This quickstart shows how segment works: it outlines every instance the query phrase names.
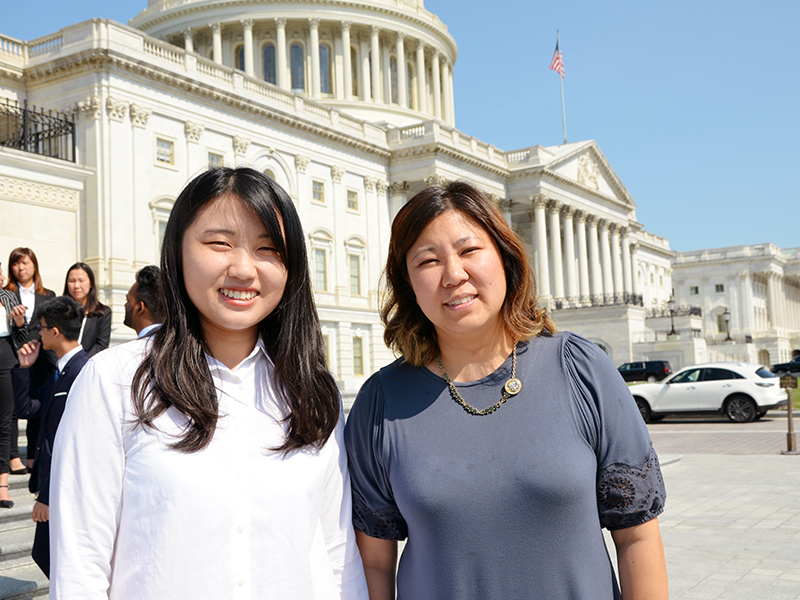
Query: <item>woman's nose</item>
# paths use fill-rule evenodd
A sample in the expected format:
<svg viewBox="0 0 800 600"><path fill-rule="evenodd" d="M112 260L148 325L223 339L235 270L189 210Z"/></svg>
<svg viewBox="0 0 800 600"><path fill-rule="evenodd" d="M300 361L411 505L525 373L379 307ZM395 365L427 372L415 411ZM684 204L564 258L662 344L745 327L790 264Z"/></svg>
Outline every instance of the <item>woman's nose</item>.
<svg viewBox="0 0 800 600"><path fill-rule="evenodd" d="M462 262L457 256L446 261L443 277L443 285L446 287L451 287L459 284L466 280L469 277L464 268Z"/></svg>
<svg viewBox="0 0 800 600"><path fill-rule="evenodd" d="M255 279L256 271L254 261L250 253L242 249L236 249L231 254L231 262L227 273L232 277L244 281Z"/></svg>

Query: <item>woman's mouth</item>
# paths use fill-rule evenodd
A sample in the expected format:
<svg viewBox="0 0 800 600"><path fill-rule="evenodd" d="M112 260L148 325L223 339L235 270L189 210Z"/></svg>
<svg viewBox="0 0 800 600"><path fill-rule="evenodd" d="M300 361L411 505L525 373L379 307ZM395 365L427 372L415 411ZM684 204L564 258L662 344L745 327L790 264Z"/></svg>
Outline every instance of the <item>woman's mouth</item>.
<svg viewBox="0 0 800 600"><path fill-rule="evenodd" d="M221 288L220 293L229 298L237 300L250 300L258 295L258 291L246 290L236 290Z"/></svg>

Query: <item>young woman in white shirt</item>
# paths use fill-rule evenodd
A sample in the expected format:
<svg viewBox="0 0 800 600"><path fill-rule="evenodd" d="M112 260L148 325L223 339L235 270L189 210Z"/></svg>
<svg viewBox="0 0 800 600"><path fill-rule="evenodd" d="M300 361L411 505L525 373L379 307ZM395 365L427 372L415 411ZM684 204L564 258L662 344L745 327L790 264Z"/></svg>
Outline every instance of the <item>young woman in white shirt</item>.
<svg viewBox="0 0 800 600"><path fill-rule="evenodd" d="M342 440L343 419L336 385L326 366L323 342L310 284L304 235L293 203L278 185L255 170L219 168L203 173L187 185L174 204L163 242L161 291L167 311L163 326L153 335L100 353L87 364L71 391L55 445L51 492L51 598L171 599L224 598L367 599L367 588L352 529L349 480Z"/></svg>

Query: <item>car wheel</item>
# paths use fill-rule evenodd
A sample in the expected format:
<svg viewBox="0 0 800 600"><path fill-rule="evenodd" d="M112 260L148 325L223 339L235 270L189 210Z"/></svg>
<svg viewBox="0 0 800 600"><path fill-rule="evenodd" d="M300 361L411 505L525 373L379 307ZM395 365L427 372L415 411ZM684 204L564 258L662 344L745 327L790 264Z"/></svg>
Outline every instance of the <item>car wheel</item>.
<svg viewBox="0 0 800 600"><path fill-rule="evenodd" d="M760 411L756 414L755 419L756 420L758 420L764 417L767 413L767 412L765 409L764 411Z"/></svg>
<svg viewBox="0 0 800 600"><path fill-rule="evenodd" d="M734 396L726 402L724 409L725 414L731 421L739 423L744 423L753 421L756 417L758 411L754 402L749 398L745 396Z"/></svg>
<svg viewBox="0 0 800 600"><path fill-rule="evenodd" d="M647 378L647 382L649 383L653 383L657 381L657 378L653 375L649 375Z"/></svg>
<svg viewBox="0 0 800 600"><path fill-rule="evenodd" d="M662 421L665 417L665 415L661 414L651 414L650 417L650 422L657 422Z"/></svg>
<svg viewBox="0 0 800 600"><path fill-rule="evenodd" d="M647 402L639 398L635 398L636 405L645 423L647 423L650 421L651 413L650 408Z"/></svg>

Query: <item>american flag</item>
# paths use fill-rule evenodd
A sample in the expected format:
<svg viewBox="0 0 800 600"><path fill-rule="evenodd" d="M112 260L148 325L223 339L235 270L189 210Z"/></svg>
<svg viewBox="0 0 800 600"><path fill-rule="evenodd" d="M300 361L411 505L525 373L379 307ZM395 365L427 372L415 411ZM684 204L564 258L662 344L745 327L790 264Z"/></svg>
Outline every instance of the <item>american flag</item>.
<svg viewBox="0 0 800 600"><path fill-rule="evenodd" d="M563 57L559 47L559 40L557 42L555 50L549 69L556 71L564 78L565 74L563 59Z"/></svg>

